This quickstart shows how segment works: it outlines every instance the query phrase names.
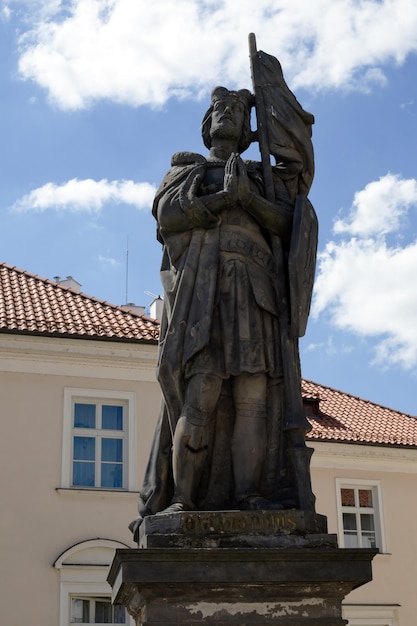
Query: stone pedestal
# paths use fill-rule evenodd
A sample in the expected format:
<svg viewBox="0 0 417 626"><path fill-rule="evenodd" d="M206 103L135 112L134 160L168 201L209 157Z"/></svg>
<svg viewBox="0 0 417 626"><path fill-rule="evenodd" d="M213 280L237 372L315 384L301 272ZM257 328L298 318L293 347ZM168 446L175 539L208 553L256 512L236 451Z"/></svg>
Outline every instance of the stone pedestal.
<svg viewBox="0 0 417 626"><path fill-rule="evenodd" d="M183 513L146 519L140 535L140 550L117 550L108 578L113 590L113 601L124 604L139 626L209 625L214 626L342 626L341 601L351 590L372 580L371 562L376 550L337 549L334 535L325 534L325 517L299 511L278 511L251 513L235 512L216 513Z"/></svg>

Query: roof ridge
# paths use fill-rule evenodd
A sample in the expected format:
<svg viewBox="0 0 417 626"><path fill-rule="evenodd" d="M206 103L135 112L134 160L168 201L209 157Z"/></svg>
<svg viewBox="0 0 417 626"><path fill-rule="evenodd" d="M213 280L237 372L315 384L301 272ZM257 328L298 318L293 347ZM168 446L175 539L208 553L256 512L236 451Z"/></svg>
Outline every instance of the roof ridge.
<svg viewBox="0 0 417 626"><path fill-rule="evenodd" d="M327 389L332 392L339 393L345 396L358 400L363 403L368 403L385 410L415 419L417 419L417 416L406 413L371 400L365 399L361 397L348 392L343 391L330 386L307 379L303 377L302 382L304 381L309 384Z"/></svg>

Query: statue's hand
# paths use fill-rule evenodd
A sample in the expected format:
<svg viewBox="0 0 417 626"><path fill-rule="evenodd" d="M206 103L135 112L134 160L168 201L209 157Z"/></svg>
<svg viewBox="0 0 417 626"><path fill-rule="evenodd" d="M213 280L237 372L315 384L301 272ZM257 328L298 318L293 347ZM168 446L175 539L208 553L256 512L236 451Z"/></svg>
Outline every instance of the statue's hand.
<svg viewBox="0 0 417 626"><path fill-rule="evenodd" d="M244 205L248 202L252 194L250 187L250 184L245 164L239 155L236 161L238 178L238 197L241 204Z"/></svg>
<svg viewBox="0 0 417 626"><path fill-rule="evenodd" d="M232 205L236 203L238 199L238 178L237 163L237 159L241 157L236 153L232 153L228 159L225 167L224 182L224 190L227 194L230 205Z"/></svg>
<svg viewBox="0 0 417 626"><path fill-rule="evenodd" d="M218 222L218 218L207 208L202 200L196 195L201 183L204 179L205 173L205 165L201 165L190 173L180 191L179 198L180 204L182 209L186 215L194 225L203 228L209 228L215 226Z"/></svg>

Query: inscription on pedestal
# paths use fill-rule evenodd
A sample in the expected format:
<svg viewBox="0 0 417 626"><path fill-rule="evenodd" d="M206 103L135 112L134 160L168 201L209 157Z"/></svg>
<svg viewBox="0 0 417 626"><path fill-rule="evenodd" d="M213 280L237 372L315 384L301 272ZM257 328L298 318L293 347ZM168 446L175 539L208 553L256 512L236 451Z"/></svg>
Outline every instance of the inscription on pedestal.
<svg viewBox="0 0 417 626"><path fill-rule="evenodd" d="M294 532L297 528L297 520L299 523L299 516L295 515L296 511L270 511L272 512L246 513L242 512L218 513L200 513L188 514L181 518L180 531L187 533L197 534L222 533L259 533Z"/></svg>
<svg viewBox="0 0 417 626"><path fill-rule="evenodd" d="M260 547L288 547L336 545L336 537L327 534L327 522L325 517L308 511L303 511L295 510L251 511L233 511L211 512L198 511L155 515L146 517L140 529L139 547L241 547L245 546Z"/></svg>

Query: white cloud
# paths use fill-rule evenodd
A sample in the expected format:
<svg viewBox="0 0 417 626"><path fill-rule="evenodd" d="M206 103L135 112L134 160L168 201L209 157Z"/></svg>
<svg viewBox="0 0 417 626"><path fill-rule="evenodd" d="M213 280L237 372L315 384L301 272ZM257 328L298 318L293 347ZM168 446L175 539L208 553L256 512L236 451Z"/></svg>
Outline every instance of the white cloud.
<svg viewBox="0 0 417 626"><path fill-rule="evenodd" d="M156 191L155 187L149 183L136 183L130 180L114 181L85 179L85 180L72 179L63 184L59 185L48 183L32 191L18 200L12 207L13 212L42 211L49 209L64 210L75 212L99 212L106 203L122 203L132 205L139 209L150 208Z"/></svg>
<svg viewBox="0 0 417 626"><path fill-rule="evenodd" d="M315 318L321 313L326 312L335 326L362 336L375 338L375 361L385 364L396 363L405 368L411 368L417 366L417 239L403 247L387 245L387 235L395 231L401 231L403 217L411 207L417 208L417 180L403 180L398 176L388 174L356 194L349 222L335 222L335 233L343 237L339 240L329 242L319 256L318 269L312 313Z"/></svg>
<svg viewBox="0 0 417 626"><path fill-rule="evenodd" d="M57 13L61 11L64 3L66 3L66 0L8 0L7 2L3 0L2 4L4 8L2 10L9 18L12 14L12 5L14 8L13 13L20 17L24 23L31 24L35 21L47 19L54 17Z"/></svg>
<svg viewBox="0 0 417 626"><path fill-rule="evenodd" d="M247 36L250 31L256 32L259 47L279 57L291 85L296 88L302 86L313 89L330 88L355 88L363 90L386 82L383 67L388 62L402 63L407 55L417 50L417 4L412 0L389 0L361 2L354 0L295 0L289 2L282 0L228 0L161 0L151 3L146 0L64 0L50 3L49 19L37 19L21 38L20 72L24 78L33 80L46 89L51 100L64 109L83 108L102 98L137 106L142 104L161 105L171 96L199 95L220 82L230 85L249 86Z"/></svg>
<svg viewBox="0 0 417 626"><path fill-rule="evenodd" d="M104 266L111 267L117 267L121 265L121 261L112 257L108 257L100 254L98 257L99 262Z"/></svg>
<svg viewBox="0 0 417 626"><path fill-rule="evenodd" d="M400 104L400 108L402 111L406 111L409 112L413 110L414 106L414 101L413 100L403 103Z"/></svg>
<svg viewBox="0 0 417 626"><path fill-rule="evenodd" d="M333 357L334 356L344 355L352 353L354 351L354 347L352 345L342 344L335 342L332 335L329 335L325 342L313 343L309 343L303 350L304 353L313 352L319 352L322 354L324 353Z"/></svg>
<svg viewBox="0 0 417 626"><path fill-rule="evenodd" d="M401 223L401 219L412 205L417 203L417 181L413 179L402 180L398 175L388 174L375 181L370 183L362 190L355 194L349 217L346 221L337 220L334 225L334 233L345 233L365 237L385 234L399 230Z"/></svg>
<svg viewBox="0 0 417 626"><path fill-rule="evenodd" d="M11 10L10 8L6 3L3 7L2 5L0 12L0 16L3 21L7 21L10 19L11 15Z"/></svg>

